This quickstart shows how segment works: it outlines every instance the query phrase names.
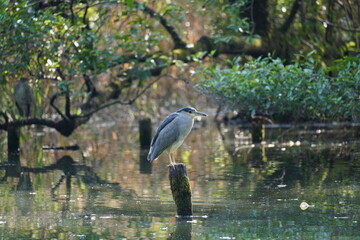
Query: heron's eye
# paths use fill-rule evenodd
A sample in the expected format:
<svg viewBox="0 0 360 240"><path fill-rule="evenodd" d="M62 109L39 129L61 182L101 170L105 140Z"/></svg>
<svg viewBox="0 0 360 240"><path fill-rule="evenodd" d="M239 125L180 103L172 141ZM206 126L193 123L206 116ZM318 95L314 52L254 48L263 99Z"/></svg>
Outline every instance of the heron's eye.
<svg viewBox="0 0 360 240"><path fill-rule="evenodd" d="M192 110L187 111L191 114L192 112Z"/></svg>

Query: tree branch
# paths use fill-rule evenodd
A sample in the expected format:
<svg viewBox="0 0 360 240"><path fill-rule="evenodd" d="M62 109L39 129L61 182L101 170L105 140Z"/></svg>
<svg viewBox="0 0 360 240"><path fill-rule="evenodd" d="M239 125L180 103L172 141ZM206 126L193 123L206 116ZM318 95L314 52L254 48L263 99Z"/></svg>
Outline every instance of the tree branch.
<svg viewBox="0 0 360 240"><path fill-rule="evenodd" d="M149 83L145 88L140 91L131 99L126 101L120 100L115 100L107 102L92 110L83 115L78 115L73 117L78 118L87 118L91 117L94 113L99 112L99 111L108 107L116 104L129 105L133 104L141 95L145 93L145 91L149 89L154 83L158 81L163 77L166 75L162 76L161 76Z"/></svg>
<svg viewBox="0 0 360 240"><path fill-rule="evenodd" d="M180 48L184 48L186 47L186 43L182 41L179 35L176 31L174 27L169 24L165 18L151 8L145 5L143 11L148 14L155 19L157 19L170 35L173 40L175 45L174 47L175 49ZM135 4L140 7L140 3L136 1L133 3Z"/></svg>
<svg viewBox="0 0 360 240"><path fill-rule="evenodd" d="M43 119L33 118L29 118L27 119L11 121L10 121L6 123L0 124L0 129L5 130L7 130L9 126L12 127L19 127L27 125L31 125L35 124L36 125L40 125L49 127L57 129L57 122L54 121L50 119Z"/></svg>
<svg viewBox="0 0 360 240"><path fill-rule="evenodd" d="M95 109L92 110L87 112L87 113L83 115L78 115L73 117L80 118L88 118L92 116L95 113L110 106L117 104L129 105L130 103L130 101L125 101L127 102L120 100L113 100L101 105Z"/></svg>
<svg viewBox="0 0 360 240"><path fill-rule="evenodd" d="M35 11L42 10L40 9L45 9L51 7L56 7L65 2L61 0L54 0L52 1L36 1L33 3Z"/></svg>
<svg viewBox="0 0 360 240"><path fill-rule="evenodd" d="M360 32L360 28L351 28L345 27L341 25L337 24L331 22L326 19L316 18L315 20L322 22L320 23L325 23L330 26L332 26L336 28L338 28L344 31L353 32Z"/></svg>
<svg viewBox="0 0 360 240"><path fill-rule="evenodd" d="M291 25L294 21L296 15L300 7L301 0L295 0L293 4L289 15L281 27L279 28L280 32L285 33L287 32Z"/></svg>
<svg viewBox="0 0 360 240"><path fill-rule="evenodd" d="M64 93L57 93L53 95L50 100L50 104L55 110L63 119L67 119L68 121L68 117L62 113L58 107L56 106L55 106L54 102L58 96L64 95Z"/></svg>
<svg viewBox="0 0 360 240"><path fill-rule="evenodd" d="M99 94L98 93L94 84L91 80L90 76L86 74L83 74L83 79L84 77L85 84L87 88L87 92L90 93L91 96L95 96Z"/></svg>
<svg viewBox="0 0 360 240"><path fill-rule="evenodd" d="M85 25L86 25L86 29L90 29L89 22L87 19L87 15L89 7L90 7L88 2L86 1L84 13L83 18L82 20Z"/></svg>
<svg viewBox="0 0 360 240"><path fill-rule="evenodd" d="M65 94L65 114L67 117L67 119L70 119L71 117L71 110L70 112L71 106L69 92L69 90L67 90Z"/></svg>
<svg viewBox="0 0 360 240"><path fill-rule="evenodd" d="M8 119L9 121L8 117L5 112L0 112L0 116L1 115L4 117L5 121L5 123L8 123Z"/></svg>

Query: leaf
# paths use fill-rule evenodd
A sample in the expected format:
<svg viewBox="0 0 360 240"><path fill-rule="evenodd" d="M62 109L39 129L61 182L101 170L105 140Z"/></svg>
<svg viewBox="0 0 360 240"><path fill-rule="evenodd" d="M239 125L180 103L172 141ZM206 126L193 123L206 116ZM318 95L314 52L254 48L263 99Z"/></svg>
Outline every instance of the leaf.
<svg viewBox="0 0 360 240"><path fill-rule="evenodd" d="M126 0L126 3L127 7L132 8L133 8L134 2L134 0Z"/></svg>

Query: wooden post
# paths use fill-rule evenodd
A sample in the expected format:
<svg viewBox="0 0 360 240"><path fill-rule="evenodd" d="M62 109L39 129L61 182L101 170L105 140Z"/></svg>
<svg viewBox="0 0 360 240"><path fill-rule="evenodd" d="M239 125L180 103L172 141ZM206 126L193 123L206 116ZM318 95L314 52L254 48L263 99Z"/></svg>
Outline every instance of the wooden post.
<svg viewBox="0 0 360 240"><path fill-rule="evenodd" d="M9 126L7 130L7 137L8 153L19 153L20 141L20 128L16 127Z"/></svg>
<svg viewBox="0 0 360 240"><path fill-rule="evenodd" d="M265 138L265 126L262 119L254 118L251 123L252 127L251 129L252 141L254 144L261 143Z"/></svg>
<svg viewBox="0 0 360 240"><path fill-rule="evenodd" d="M143 174L151 174L152 172L152 164L151 162L147 160L147 156L149 151L149 149L144 149L140 148L140 166L140 173Z"/></svg>
<svg viewBox="0 0 360 240"><path fill-rule="evenodd" d="M6 171L6 177L20 177L21 172L20 153L19 149L20 145L20 128L16 127L9 126L7 130L7 138L8 144L7 142L8 152L8 158L9 166Z"/></svg>
<svg viewBox="0 0 360 240"><path fill-rule="evenodd" d="M145 174L151 174L152 170L152 163L147 160L147 156L150 147L152 134L151 119L147 118L139 120L139 125L140 145L140 173Z"/></svg>
<svg viewBox="0 0 360 240"><path fill-rule="evenodd" d="M140 146L142 149L147 148L149 149L150 148L152 133L151 123L151 119L147 118L139 120L139 128L140 142Z"/></svg>
<svg viewBox="0 0 360 240"><path fill-rule="evenodd" d="M183 217L188 217L192 216L191 189L188 176L187 177L186 165L181 163L173 165L169 165L169 178L172 195L176 205L177 211L177 215Z"/></svg>

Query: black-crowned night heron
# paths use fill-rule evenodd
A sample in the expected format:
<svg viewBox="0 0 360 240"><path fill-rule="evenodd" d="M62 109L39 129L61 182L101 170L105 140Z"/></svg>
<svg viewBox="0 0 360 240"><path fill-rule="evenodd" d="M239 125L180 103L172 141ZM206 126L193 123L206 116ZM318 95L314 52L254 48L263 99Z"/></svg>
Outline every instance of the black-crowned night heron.
<svg viewBox="0 0 360 240"><path fill-rule="evenodd" d="M168 153L171 165L174 165L175 163L172 158L172 154L177 148L181 146L184 140L190 132L193 126L194 122L194 118L198 116L207 116L207 114L199 112L194 108L190 107L185 107L167 116L159 126L156 131L154 136L152 139L149 152L147 158L150 162L157 159L161 153L166 152Z"/></svg>
<svg viewBox="0 0 360 240"><path fill-rule="evenodd" d="M28 118L30 114L30 111L33 100L32 90L28 83L29 83L29 79L25 78L21 78L19 83L15 86L14 91L14 95L16 106L18 107L20 114L24 117Z"/></svg>

